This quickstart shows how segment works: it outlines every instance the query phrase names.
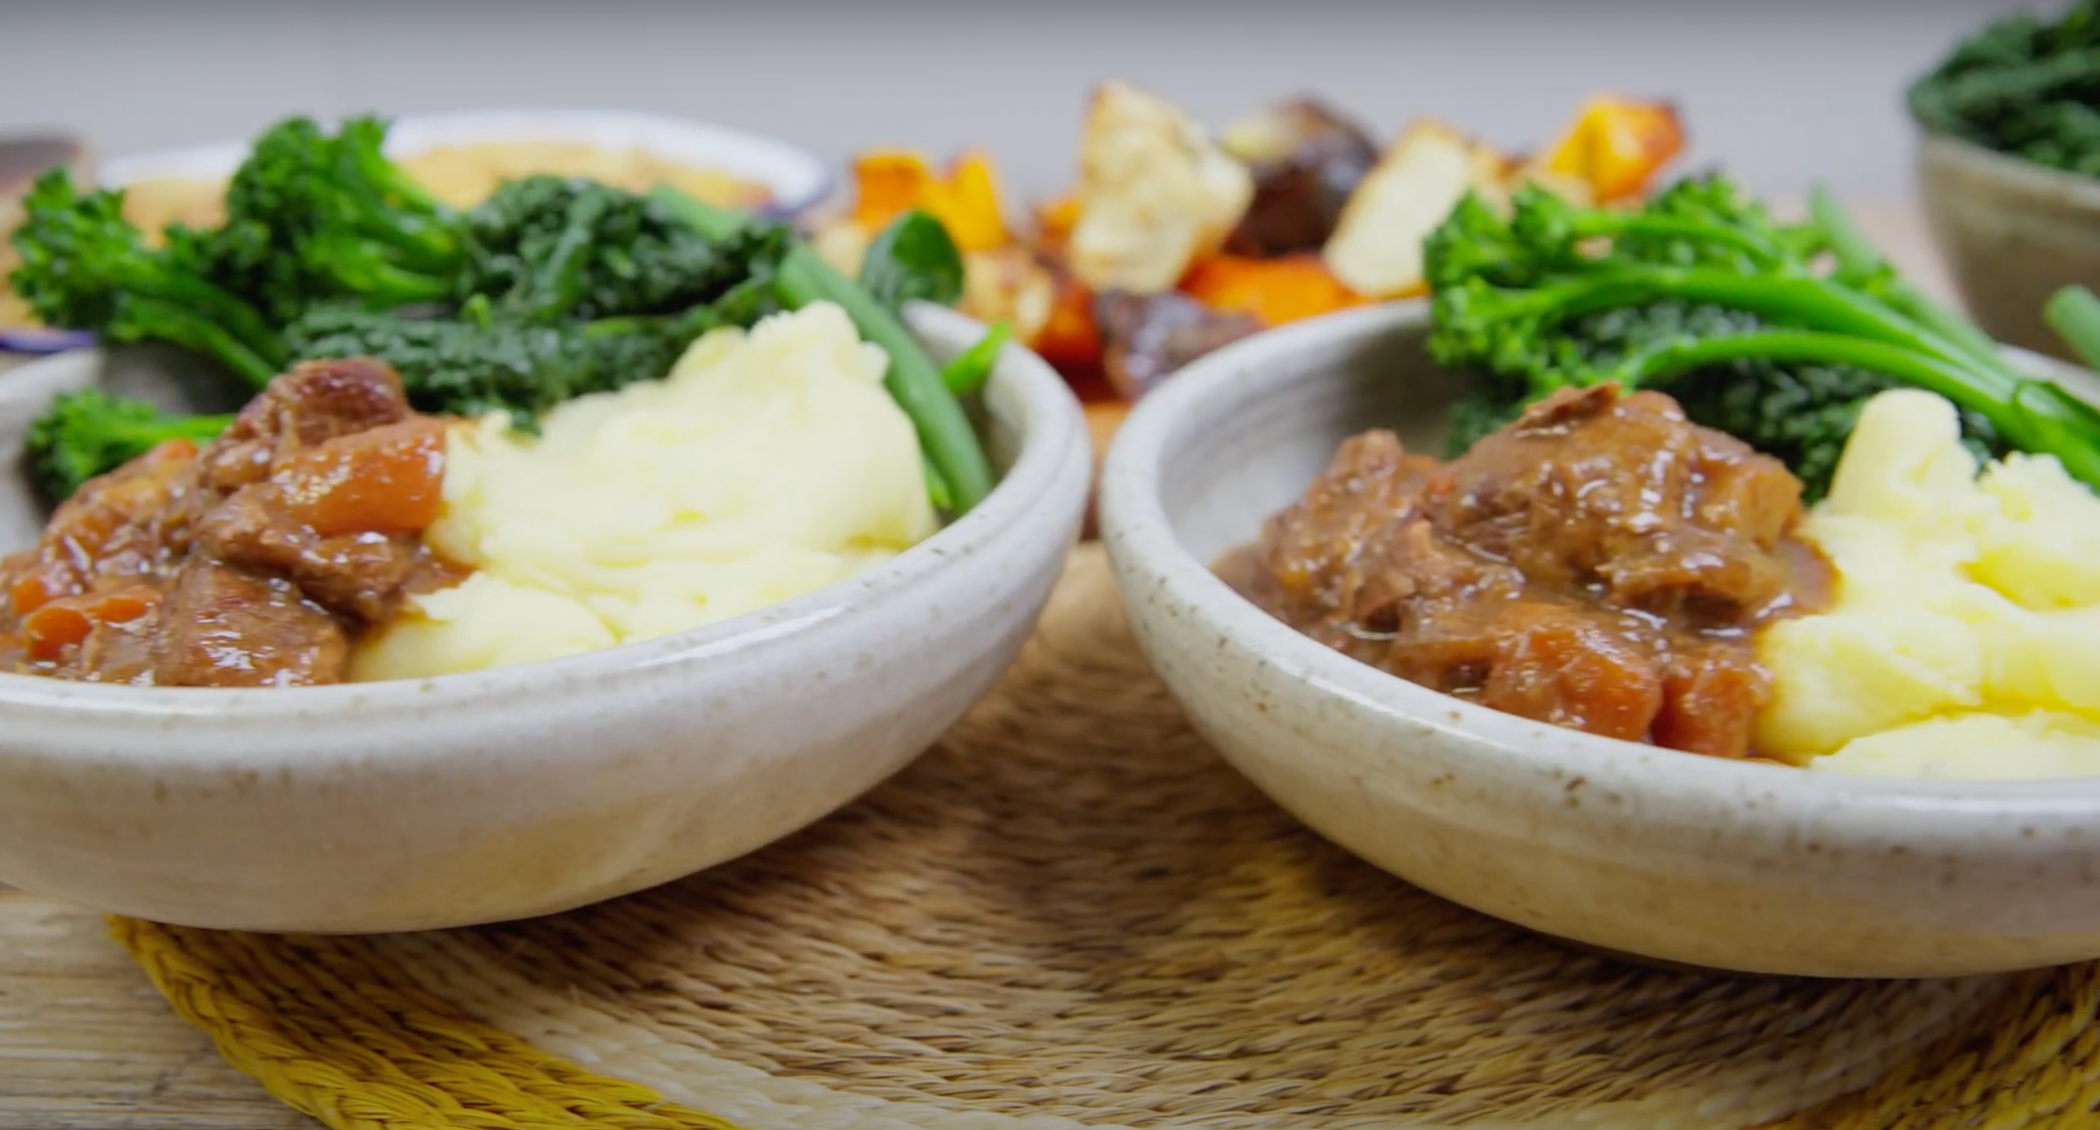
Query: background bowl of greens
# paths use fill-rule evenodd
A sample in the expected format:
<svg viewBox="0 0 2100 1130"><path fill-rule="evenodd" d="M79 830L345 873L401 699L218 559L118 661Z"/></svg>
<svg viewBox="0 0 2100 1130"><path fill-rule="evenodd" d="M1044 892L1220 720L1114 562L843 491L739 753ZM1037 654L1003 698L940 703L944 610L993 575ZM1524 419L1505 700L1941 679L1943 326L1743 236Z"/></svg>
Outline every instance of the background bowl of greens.
<svg viewBox="0 0 2100 1130"><path fill-rule="evenodd" d="M2100 286L2100 4L2082 0L2053 23L2022 15L1996 22L1959 44L1945 60L1911 87L1907 103L1920 131L1916 173L1927 221L1964 301L1977 322L1997 339L2040 352L2072 358L2044 311L2051 296L2067 285Z"/></svg>

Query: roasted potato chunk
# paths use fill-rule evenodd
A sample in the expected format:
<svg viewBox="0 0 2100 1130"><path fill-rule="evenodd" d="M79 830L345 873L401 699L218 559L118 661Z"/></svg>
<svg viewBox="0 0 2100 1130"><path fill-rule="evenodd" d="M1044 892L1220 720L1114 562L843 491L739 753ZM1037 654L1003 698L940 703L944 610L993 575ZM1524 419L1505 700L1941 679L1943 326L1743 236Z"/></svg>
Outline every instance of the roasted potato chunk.
<svg viewBox="0 0 2100 1130"><path fill-rule="evenodd" d="M1216 250L1240 219L1254 192L1248 169L1210 140L1203 129L1177 107L1127 84L1112 81L1095 89L1081 140L1079 213L1070 236L1070 264L1077 277L1096 293L1117 290L1145 296L1171 290L1198 256Z"/></svg>
<svg viewBox="0 0 2100 1130"><path fill-rule="evenodd" d="M1468 190L1477 191L1495 201L1507 200L1505 159L1491 149L1438 122L1426 121L1414 124L1390 146L1350 199L1333 234L1322 255L1333 274L1356 293L1375 298L1393 298L1419 293L1424 287L1422 241L1441 224Z"/></svg>

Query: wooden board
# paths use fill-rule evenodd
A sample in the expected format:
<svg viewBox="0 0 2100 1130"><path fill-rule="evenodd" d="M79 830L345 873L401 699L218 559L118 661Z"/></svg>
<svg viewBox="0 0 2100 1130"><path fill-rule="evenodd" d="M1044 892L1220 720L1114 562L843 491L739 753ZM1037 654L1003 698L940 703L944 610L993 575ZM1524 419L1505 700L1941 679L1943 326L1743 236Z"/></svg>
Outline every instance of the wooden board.
<svg viewBox="0 0 2100 1130"><path fill-rule="evenodd" d="M305 1130L320 1126L283 1106L220 1058L208 1039L175 1017L131 960L108 938L102 916L64 903L16 891L0 890L0 1129L17 1130Z"/></svg>
<svg viewBox="0 0 2100 1130"><path fill-rule="evenodd" d="M172 1015L141 973L107 936L101 916L61 902L0 887L0 1130L310 1130L320 1125L280 1105L251 1080L225 1064L208 1040ZM1952 293L1916 212L1907 206L1858 206L1860 224L1920 286L1945 298Z"/></svg>

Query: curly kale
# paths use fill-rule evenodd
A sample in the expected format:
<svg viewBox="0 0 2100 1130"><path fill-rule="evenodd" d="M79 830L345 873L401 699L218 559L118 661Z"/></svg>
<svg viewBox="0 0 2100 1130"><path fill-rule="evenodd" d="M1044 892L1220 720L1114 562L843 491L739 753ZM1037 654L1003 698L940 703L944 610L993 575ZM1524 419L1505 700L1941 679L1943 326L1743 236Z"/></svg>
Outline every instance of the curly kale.
<svg viewBox="0 0 2100 1130"><path fill-rule="evenodd" d="M697 306L678 314L545 323L491 320L478 302L457 316L421 319L351 308L322 308L310 312L286 330L291 349L302 358L374 357L386 361L400 376L411 403L420 411L468 416L507 411L517 425L531 430L540 414L571 398L664 377L688 345L706 330L729 324L749 324L774 307L762 297L739 292L731 302Z"/></svg>
<svg viewBox="0 0 2100 1130"><path fill-rule="evenodd" d="M710 301L784 255L791 234L775 224L744 224L714 240L684 221L658 200L582 179L534 176L502 184L486 201L466 214L466 261L456 285L457 297L486 296L501 319L533 322L666 313Z"/></svg>

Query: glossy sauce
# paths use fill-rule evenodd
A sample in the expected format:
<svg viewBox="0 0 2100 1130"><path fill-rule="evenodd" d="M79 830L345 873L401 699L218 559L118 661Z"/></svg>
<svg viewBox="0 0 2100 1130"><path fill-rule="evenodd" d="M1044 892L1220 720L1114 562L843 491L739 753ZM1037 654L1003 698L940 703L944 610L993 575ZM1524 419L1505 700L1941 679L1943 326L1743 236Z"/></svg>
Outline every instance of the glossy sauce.
<svg viewBox="0 0 2100 1130"><path fill-rule="evenodd" d="M1834 577L1815 551L1792 535L1801 515L1800 484L1782 465L1724 434L1691 425L1668 397L1604 387L1559 392L1449 464L1406 453L1391 432L1373 431L1345 441L1330 467L1296 504L1269 521L1259 542L1222 560L1218 571L1264 610L1326 645L1416 683L1516 715L1606 736L1723 757L1748 757L1754 716L1770 699L1770 677L1757 662L1753 635L1765 624L1826 605Z"/></svg>
<svg viewBox="0 0 2100 1130"><path fill-rule="evenodd" d="M445 421L412 413L393 371L369 359L310 363L278 378L207 449L172 441L85 486L54 513L38 545L0 560L0 671L86 681L185 686L311 685L344 681L357 638L395 616L406 596L456 584L466 572L437 558L421 543L420 532L439 516L445 449Z"/></svg>

